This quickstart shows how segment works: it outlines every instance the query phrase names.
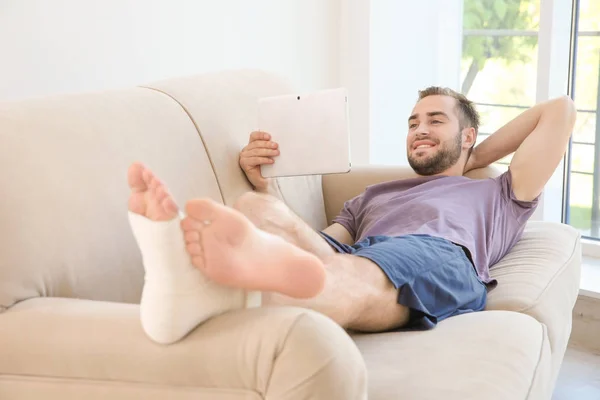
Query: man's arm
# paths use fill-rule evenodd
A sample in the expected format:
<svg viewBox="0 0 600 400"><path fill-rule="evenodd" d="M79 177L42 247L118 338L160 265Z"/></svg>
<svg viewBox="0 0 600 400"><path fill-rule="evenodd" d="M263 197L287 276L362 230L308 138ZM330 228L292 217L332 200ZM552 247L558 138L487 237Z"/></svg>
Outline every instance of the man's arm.
<svg viewBox="0 0 600 400"><path fill-rule="evenodd" d="M576 109L572 100L565 95L539 104L524 112L501 128L475 148L468 162L465 170L485 167L515 152L509 168L512 176L512 188L517 200L531 201L539 195L557 167L564 154L576 120Z"/></svg>
<svg viewBox="0 0 600 400"><path fill-rule="evenodd" d="M340 223L334 223L323 230L323 232L336 240L341 243L349 245L353 245L355 242L353 237L349 231ZM275 197L284 202L283 196L279 187L279 186L275 180L270 180L266 188L261 190L257 190L258 192L270 195Z"/></svg>
<svg viewBox="0 0 600 400"><path fill-rule="evenodd" d="M334 223L323 230L323 232L336 240L341 243L349 245L353 245L355 243L354 239L351 234L342 224L338 223ZM260 193L270 195L285 203L284 200L283 195L277 182L275 179L268 179L266 186L254 190Z"/></svg>
<svg viewBox="0 0 600 400"><path fill-rule="evenodd" d="M349 245L353 245L355 243L353 238L349 231L342 225L338 223L333 223L333 224L324 229L323 232L328 235L337 240L338 242ZM281 201L284 202L283 196L279 187L276 181L271 180L265 189L260 190L256 190L257 192L270 195L275 197Z"/></svg>
<svg viewBox="0 0 600 400"><path fill-rule="evenodd" d="M266 180L267 182L266 186L261 187L257 187L256 186L255 191L262 194L266 194L274 197L278 199L279 200L284 201L283 195L277 182L274 177Z"/></svg>
<svg viewBox="0 0 600 400"><path fill-rule="evenodd" d="M276 179L266 179L261 176L261 165L275 163L273 157L279 156L278 144L271 140L271 135L265 132L256 131L251 133L248 145L240 152L239 161L240 165L256 192L272 196L285 203L283 195ZM349 231L342 225L338 223L334 223L323 231L341 243L352 245L354 241Z"/></svg>
<svg viewBox="0 0 600 400"><path fill-rule="evenodd" d="M338 223L334 223L322 231L326 234L332 237L341 243L349 245L353 245L355 243L354 239L348 230L342 225Z"/></svg>

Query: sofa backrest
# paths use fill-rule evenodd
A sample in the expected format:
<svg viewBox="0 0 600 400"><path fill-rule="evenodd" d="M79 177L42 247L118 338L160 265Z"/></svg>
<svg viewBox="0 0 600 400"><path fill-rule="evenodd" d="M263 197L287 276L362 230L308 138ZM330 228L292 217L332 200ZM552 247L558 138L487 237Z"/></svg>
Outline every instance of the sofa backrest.
<svg viewBox="0 0 600 400"><path fill-rule="evenodd" d="M217 180L223 196L224 203L231 206L243 192L251 189L238 163L240 150L247 144L250 132L257 129L257 98L291 93L292 87L278 76L252 70L230 71L203 75L200 79L196 77L184 78L154 83L148 86L170 96L181 104L197 126L215 171ZM277 182L288 206L313 228L322 229L326 224L320 175L301 177L279 178Z"/></svg>
<svg viewBox="0 0 600 400"><path fill-rule="evenodd" d="M140 254L129 228L126 209L129 192L126 182L127 167L134 161L140 161L152 168L168 185L180 205L190 198L205 196L230 205L237 196L251 188L237 164L237 157L251 130L256 129L255 110L257 97L291 92L284 82L268 74L256 71L237 71L165 81L143 87L96 93L61 96L0 104L0 275L0 312L21 300L39 296L64 297L135 303L139 302L143 281L143 269ZM326 223L319 176L282 181L282 187L293 200L290 204L317 229Z"/></svg>
<svg viewBox="0 0 600 400"><path fill-rule="evenodd" d="M322 190L325 201L326 218L328 223L332 223L333 219L338 215L343 208L346 201L362 193L368 186L388 181L414 178L418 176L409 166L388 166L366 165L365 166L353 167L350 173L346 174L332 175L323 176ZM502 172L494 166L487 167L473 170L464 175L472 179L485 179L499 176Z"/></svg>

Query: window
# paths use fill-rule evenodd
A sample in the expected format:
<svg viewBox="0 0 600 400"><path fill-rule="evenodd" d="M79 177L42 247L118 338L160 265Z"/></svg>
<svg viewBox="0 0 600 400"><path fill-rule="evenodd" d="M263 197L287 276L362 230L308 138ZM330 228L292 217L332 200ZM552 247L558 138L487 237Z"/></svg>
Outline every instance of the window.
<svg viewBox="0 0 600 400"><path fill-rule="evenodd" d="M600 2L596 0L576 0L575 5L575 30L572 77L572 95L578 109L578 116L570 147L570 163L566 182L567 202L565 222L580 230L583 236L596 240L600 239L600 79Z"/></svg>
<svg viewBox="0 0 600 400"><path fill-rule="evenodd" d="M482 124L480 128L477 144L536 102L536 85L540 0L464 0L463 11L463 39L461 67L461 92L476 103L481 116ZM496 164L500 170L507 170L511 155Z"/></svg>
<svg viewBox="0 0 600 400"><path fill-rule="evenodd" d="M463 0L463 48L461 64L462 92L477 103L482 119L478 143L514 117L538 101L544 100L542 92L550 97L567 92L557 82L571 74L570 92L578 108L578 118L569 147L565 174L556 173L543 205L549 210L542 218L562 221L579 229L584 237L600 241L600 0ZM558 68L539 61L541 40L546 40L546 60L551 59L548 48L554 48L557 41L567 41L568 34L562 31L558 34L550 31L558 19L564 27L574 22L571 54L573 58L570 70L568 56L554 52L552 59L558 60ZM540 33L540 19L544 9L562 10L556 15L546 11L545 18L553 19L549 29ZM512 157L508 156L495 165L505 171ZM535 87L541 85L555 85L552 89ZM547 80L537 79L540 74ZM573 19L569 14L573 6ZM556 216L548 218L546 214Z"/></svg>

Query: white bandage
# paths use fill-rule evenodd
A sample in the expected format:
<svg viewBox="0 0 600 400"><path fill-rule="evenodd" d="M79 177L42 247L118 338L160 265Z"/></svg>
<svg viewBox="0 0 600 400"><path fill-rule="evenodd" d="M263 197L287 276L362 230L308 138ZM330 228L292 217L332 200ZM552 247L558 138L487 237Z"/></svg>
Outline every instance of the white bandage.
<svg viewBox="0 0 600 400"><path fill-rule="evenodd" d="M152 221L143 216L129 212L129 221L142 255L145 272L145 281L140 305L142 326L147 335L156 342L163 344L173 343L181 339L197 326L212 317L234 309L260 306L262 295L258 292L247 293L242 290L225 287L208 280L199 269L193 266L187 252L179 218L163 222Z"/></svg>

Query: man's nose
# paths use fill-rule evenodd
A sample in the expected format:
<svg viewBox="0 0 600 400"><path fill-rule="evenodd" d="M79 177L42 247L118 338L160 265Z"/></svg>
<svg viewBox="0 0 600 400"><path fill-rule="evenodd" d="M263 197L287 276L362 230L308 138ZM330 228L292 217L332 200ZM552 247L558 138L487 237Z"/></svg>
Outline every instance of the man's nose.
<svg viewBox="0 0 600 400"><path fill-rule="evenodd" d="M416 134L419 136L425 136L429 135L429 132L428 127L426 124L422 123L420 124L419 124L415 130L415 134Z"/></svg>

